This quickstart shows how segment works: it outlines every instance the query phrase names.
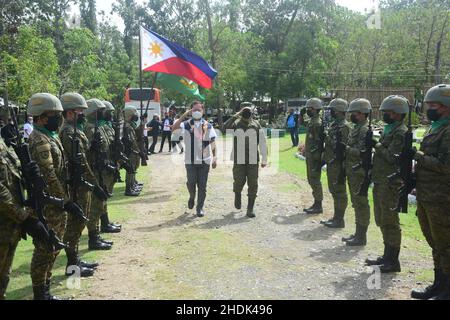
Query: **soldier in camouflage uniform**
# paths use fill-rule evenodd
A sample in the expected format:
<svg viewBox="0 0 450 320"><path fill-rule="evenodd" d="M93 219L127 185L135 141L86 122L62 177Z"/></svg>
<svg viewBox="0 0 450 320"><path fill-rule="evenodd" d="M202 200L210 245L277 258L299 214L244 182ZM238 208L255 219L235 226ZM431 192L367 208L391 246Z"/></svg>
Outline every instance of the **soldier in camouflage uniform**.
<svg viewBox="0 0 450 320"><path fill-rule="evenodd" d="M83 131L83 123L84 115L81 113L88 108L84 97L77 93L65 93L60 99L63 108L64 124L59 133L59 136L64 149L68 168L71 164L71 160L80 161L83 172L82 179L94 186L94 195L106 200L105 192L99 187L95 176L90 166L87 158L87 154L89 147L89 142ZM78 266L81 277L88 277L94 275L94 269L99 265L96 263L88 263L80 259L78 255L78 246L81 235L86 225L86 221L72 216L68 216L66 231L64 237L64 241L67 245L66 251L67 261L66 275L69 276L73 273L68 270L69 266ZM77 203L81 206L86 216L89 217L90 211L92 193L89 187L82 184L76 192ZM79 148L79 155L74 155L73 142L75 135L74 125L77 125L77 135L80 141ZM71 195L76 191L70 190ZM69 180L73 180L72 176Z"/></svg>
<svg viewBox="0 0 450 320"><path fill-rule="evenodd" d="M365 260L367 265L379 265L381 273L400 272L399 256L401 241L401 232L399 216L395 209L398 202L398 190L402 183L400 176L394 181L388 179L388 176L396 173L400 168L396 157L402 152L405 141L405 135L408 129L404 123L404 119L409 111L409 102L404 96L388 96L382 103L380 109L383 113L383 120L386 124L379 140L375 145L375 150L373 158L372 181L374 183L373 194L375 222L380 229L382 234L384 245L384 254L376 259L372 260L370 259Z"/></svg>
<svg viewBox="0 0 450 320"><path fill-rule="evenodd" d="M307 125L307 131L305 143L305 152L307 171L307 176L308 182L311 186L314 199L314 204L309 208L302 210L307 214L320 214L324 211L322 210L323 192L321 182L321 176L323 144L323 130L322 121L320 117L320 112L323 108L321 99L313 98L307 101L306 106L307 113L310 118L309 122Z"/></svg>
<svg viewBox="0 0 450 320"><path fill-rule="evenodd" d="M443 84L431 88L426 94L424 101L428 106L427 115L428 119L432 121L431 127L422 140L420 151L411 150L417 163L416 169L417 179L416 191L417 195L417 214L422 231L432 251L435 271L435 282L423 291L417 290L412 291L412 297L418 299L449 300L450 296L450 171L450 84Z"/></svg>
<svg viewBox="0 0 450 320"><path fill-rule="evenodd" d="M12 264L15 252L23 231L30 234L36 242L42 242L44 246L48 238L48 234L41 222L31 215L31 210L24 207L24 197L21 182L22 178L19 160L13 150L6 145L2 138L0 138L0 202L2 205L0 207L0 300L4 300L7 287L9 282ZM31 179L40 175L36 162L31 162L26 169L27 173L27 178Z"/></svg>
<svg viewBox="0 0 450 320"><path fill-rule="evenodd" d="M129 160L134 172L133 173L129 172L126 173L126 185L125 196L138 196L142 188L142 184L138 183L135 178L137 170L140 164L140 151L136 136L136 129L138 126L138 121L139 119L137 109L131 106L124 108L124 131L122 140L125 147L125 153Z"/></svg>
<svg viewBox="0 0 450 320"><path fill-rule="evenodd" d="M322 223L329 228L345 228L344 217L348 202L345 171L345 159L337 159L336 149L343 146L337 146L338 142L338 137L340 134L340 144L347 144L349 134L351 127L346 118L346 114L348 107L348 101L338 98L331 101L329 107L333 120L327 133L325 139L324 162L326 162L327 168L328 188L333 197L334 205L334 218ZM342 152L345 158L345 148Z"/></svg>
<svg viewBox="0 0 450 320"><path fill-rule="evenodd" d="M346 174L350 191L352 205L355 211L356 233L342 239L349 246L361 246L366 245L367 240L366 236L368 227L370 222L370 209L368 196L358 195L365 175L364 169L353 170L353 167L357 165L361 162L361 153L365 148L365 140L368 129L368 118L371 112L371 103L365 99L355 99L350 103L348 111L351 115L351 120L354 126L350 132L346 149L346 158L345 162Z"/></svg>
<svg viewBox="0 0 450 320"><path fill-rule="evenodd" d="M99 185L102 189L106 191L105 183L103 179L108 168L107 163L102 162L104 157L107 153L109 147L108 138L105 134L104 130L101 128L104 123L101 119L101 114L105 108L103 102L97 99L91 99L87 101L88 108L84 112L87 122L84 128L84 132L90 143L90 148L88 154L88 160L92 167L94 174ZM89 250L110 250L113 243L112 241L105 240L100 236L99 223L101 215L104 213L105 204L106 200L96 197L92 197L90 210L89 221L87 224L89 239Z"/></svg>
<svg viewBox="0 0 450 320"><path fill-rule="evenodd" d="M247 216L251 218L255 217L254 206L257 195L258 187L258 174L260 157L258 148L260 149L262 158L261 167L264 168L267 164L267 152L266 139L262 127L259 122L252 117L252 111L250 107L245 107L224 123L224 128L233 130L234 140L232 157L234 162L233 169L233 180L234 178L233 190L235 194L235 205L236 209L241 209L241 193L246 182L248 183L248 197Z"/></svg>
<svg viewBox="0 0 450 320"><path fill-rule="evenodd" d="M111 103L107 101L103 101L105 108L102 113L101 119L106 123L100 127L105 132L105 136L108 137L108 148L107 159L112 160L112 149L114 145L115 132L112 125L113 114L114 112L114 107ZM105 201L104 215L103 213L100 218L101 222L101 232L108 233L117 233L121 231L121 225L112 223L109 220L107 205L107 202ZM117 172L106 171L104 175L104 183L108 193L112 194L116 180L116 176ZM115 166L117 168L118 164L111 161L111 165Z"/></svg>
<svg viewBox="0 0 450 320"><path fill-rule="evenodd" d="M47 183L45 190L48 195L65 200L64 209L51 205L46 205L43 213L47 221L49 228L53 230L60 240L63 236L65 231L67 219L67 213L80 217L84 215L82 209L75 203L71 201L68 192L66 183L68 178L66 167L66 161L63 148L57 132L61 126L62 120L61 114L63 110L59 99L52 95L47 93L39 93L34 95L30 98L27 113L34 117L34 129L29 138L29 146L32 159L36 161ZM57 298L50 294L50 286L53 266L59 251L54 252L40 242L34 241L35 248L31 263L31 275L35 300L51 300Z"/></svg>

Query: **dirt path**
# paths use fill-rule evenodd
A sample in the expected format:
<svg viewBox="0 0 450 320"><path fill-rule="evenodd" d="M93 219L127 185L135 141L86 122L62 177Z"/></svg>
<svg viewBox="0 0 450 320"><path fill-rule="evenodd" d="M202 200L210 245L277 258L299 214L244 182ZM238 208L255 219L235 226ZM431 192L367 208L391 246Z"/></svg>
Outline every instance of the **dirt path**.
<svg viewBox="0 0 450 320"><path fill-rule="evenodd" d="M233 209L233 201L231 167L223 165L210 173L205 218L196 218L193 211L186 210L185 170L183 165L171 166L168 154L152 155L149 164L152 171L146 182L146 194L127 204L127 209L136 213L136 217L125 224L123 232L114 237L115 243L113 250L104 259L95 277L83 281L83 287L77 298L94 299L391 299L408 299L410 287L415 286L414 276L409 272L382 276L380 289L371 290L367 288L367 280L370 274L362 262L368 255L377 253L381 244L377 238L367 248L351 249L342 245L341 237L353 231L353 214L348 216L347 229L337 231L329 230L321 226L319 221L331 215L331 199L327 195L324 208L327 213L323 216L308 217L301 213L303 207L310 204L310 190L306 182L284 173L262 174L260 178L260 189L256 207L257 219L245 218L245 211ZM405 249L403 255L404 259L415 254ZM244 197L243 208L247 204Z"/></svg>

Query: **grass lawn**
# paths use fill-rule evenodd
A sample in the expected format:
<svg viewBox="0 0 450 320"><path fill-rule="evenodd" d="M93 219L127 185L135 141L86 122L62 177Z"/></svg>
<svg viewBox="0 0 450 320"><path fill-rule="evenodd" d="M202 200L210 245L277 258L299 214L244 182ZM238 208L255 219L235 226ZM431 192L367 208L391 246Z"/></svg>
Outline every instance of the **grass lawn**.
<svg viewBox="0 0 450 320"><path fill-rule="evenodd" d="M30 274L30 264L34 247L29 236L27 241L21 241L18 246L14 260L11 278L6 296L8 300L19 299L32 299L33 295ZM125 187L125 183L117 183L114 189L114 195L108 202L108 208L111 221L122 223L126 223L126 221L133 218L136 213L126 210L127 204L135 200L135 198L124 196ZM66 281L67 277L65 276L66 256L62 250L56 261L53 271L53 284L51 290L53 294L68 297L69 295L66 285ZM109 251L88 251L87 246L88 241L87 230L85 228L80 242L79 251L84 260L101 262L103 256L107 255ZM144 181L149 172L149 167L141 167L137 177L138 181ZM104 235L104 238L113 240L113 236ZM122 179L125 180L125 172L121 171ZM73 293L73 289L69 292Z"/></svg>

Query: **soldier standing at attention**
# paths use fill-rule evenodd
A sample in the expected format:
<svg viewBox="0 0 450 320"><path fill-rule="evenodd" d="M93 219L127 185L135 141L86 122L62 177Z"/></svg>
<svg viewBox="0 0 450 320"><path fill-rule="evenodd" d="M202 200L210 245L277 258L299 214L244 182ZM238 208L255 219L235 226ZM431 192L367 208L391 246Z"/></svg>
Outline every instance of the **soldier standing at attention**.
<svg viewBox="0 0 450 320"><path fill-rule="evenodd" d="M82 122L83 118L82 114L84 110L88 108L84 97L77 93L66 93L61 96L60 100L63 108L64 124L59 133L59 137L63 146L65 153L65 158L69 169L73 161L79 161L83 171L82 179L95 186L94 195L103 199L107 198L104 192L98 185L94 174L88 162L86 153L89 147L89 142L82 128L82 124L76 123L77 127L77 135L80 142L78 155L72 154L74 152L73 143L75 137L74 122ZM79 266L80 277L88 277L94 275L94 269L99 265L96 263L88 263L81 260L78 254L78 247L80 238L83 231L86 226L86 221L73 216L68 216L66 231L64 237L64 241L67 245L66 252L67 260L66 275L69 276L74 272L67 271L69 266ZM91 198L92 194L86 185L80 185L76 195L78 203L81 207L88 218L90 215ZM70 177L71 181L75 177ZM70 190L72 194L75 190Z"/></svg>
<svg viewBox="0 0 450 320"><path fill-rule="evenodd" d="M396 173L400 168L396 157L401 153L404 147L405 135L408 129L404 123L404 120L409 111L409 102L404 96L388 96L381 104L380 109L383 113L383 120L386 124L379 140L375 145L375 150L373 158L372 180L374 184L373 192L374 210L375 222L380 229L382 234L384 246L384 254L376 259L373 260L369 259L365 260L367 265L379 265L381 273L400 272L401 270L399 260L399 255L401 243L401 232L399 216L395 209L398 202L398 189L402 186L401 176L394 181L389 181L388 176Z"/></svg>
<svg viewBox="0 0 450 320"><path fill-rule="evenodd" d="M247 216L251 218L255 218L254 206L257 195L258 187L258 177L260 154L262 158L261 167L264 168L267 164L267 147L266 138L262 127L258 121L253 119L251 107L245 107L224 123L224 128L233 130L234 139L232 157L234 163L233 168L233 180L234 178L233 190L235 194L235 209L241 209L241 193L246 182L248 185L248 195Z"/></svg>
<svg viewBox="0 0 450 320"><path fill-rule="evenodd" d="M320 112L323 108L322 101L317 98L312 98L307 101L306 106L307 114L310 118L309 122L307 125L307 130L304 151L306 159L307 173L307 180L311 187L314 200L313 205L309 208L302 210L307 214L320 214L324 211L322 210L323 192L321 182L322 155L323 149L323 128L320 116Z"/></svg>
<svg viewBox="0 0 450 320"><path fill-rule="evenodd" d="M348 107L348 101L338 98L331 101L329 107L331 111L331 116L333 120L325 138L324 160L327 165L328 188L333 197L334 205L334 214L333 218L323 223L326 227L333 228L345 228L344 217L348 202L346 183L345 166L345 146L347 143L351 127L346 118L346 114ZM340 146L342 148L340 156L337 151Z"/></svg>
<svg viewBox="0 0 450 320"><path fill-rule="evenodd" d="M342 239L349 246L362 246L366 245L367 239L366 235L370 221L370 209L368 196L359 194L365 175L364 169L360 168L355 171L353 167L361 163L361 153L365 148L365 141L366 135L369 129L368 124L368 118L372 109L371 104L368 100L359 98L354 100L350 103L348 111L351 115L351 120L354 126L350 132L346 149L346 158L345 162L346 174L348 181L350 192L352 205L355 211L356 233Z"/></svg>
<svg viewBox="0 0 450 320"><path fill-rule="evenodd" d="M100 127L100 122L102 110L106 108L103 102L98 99L91 99L87 101L88 109L84 110L84 115L86 116L87 122L84 128L84 132L89 141L90 145L88 156L88 160L92 165L92 169L93 171L99 186L106 192L106 187L103 178L107 169L106 156L108 149L108 142L104 132ZM89 219L87 224L89 239L89 250L111 250L113 242L112 241L104 240L100 235L99 226L100 216L104 213L105 203L107 201L96 196L92 197Z"/></svg>
<svg viewBox="0 0 450 320"><path fill-rule="evenodd" d="M433 284L422 291L413 289L411 296L417 299L450 300L450 215L449 211L450 203L450 84L443 84L431 88L426 94L424 101L428 107L427 114L428 119L432 121L431 127L422 140L420 151L412 150L417 164L416 168L417 180L416 190L417 194L417 214L422 231L429 245L432 249L435 273L435 279Z"/></svg>
<svg viewBox="0 0 450 320"><path fill-rule="evenodd" d="M124 129L123 136L122 140L125 148L125 153L129 160L134 173L128 172L126 174L126 185L125 196L139 196L143 184L138 183L135 177L140 164L140 151L136 136L135 128L137 128L139 119L137 109L131 106L129 106L124 108Z"/></svg>
<svg viewBox="0 0 450 320"><path fill-rule="evenodd" d="M198 217L203 217L204 213L203 208L206 197L206 190L210 166L215 169L217 164L215 140L217 135L212 125L203 119L204 111L204 107L201 102L196 101L191 104L190 109L183 114L173 125L172 130L177 130L181 129L181 134L185 143L185 164L187 175L187 186L189 193L188 208L193 209L195 205L195 198L196 192L198 189L196 213ZM185 120L191 112L193 118Z"/></svg>
<svg viewBox="0 0 450 320"><path fill-rule="evenodd" d="M34 117L34 129L29 138L29 147L32 159L37 162L38 166L46 181L47 185L45 190L48 195L65 200L64 209L49 204L45 206L43 214L47 221L48 227L53 230L58 238L61 239L65 232L67 217L66 212L80 217L84 215L82 209L75 203L70 200L67 189L67 182L68 176L66 168L66 161L63 148L57 133L62 122L62 118L61 114L63 110L60 100L56 97L47 93L39 93L33 95L29 101L27 113ZM53 300L58 298L51 295L50 288L53 266L59 251L54 252L40 242L34 241L35 247L31 263L31 276L35 300Z"/></svg>
<svg viewBox="0 0 450 320"><path fill-rule="evenodd" d="M24 197L21 183L23 178L20 172L20 165L19 160L13 150L7 146L0 136L0 202L2 205L0 207L0 300L4 300L7 287L9 282L13 259L23 231L31 235L36 242L42 242L43 247L48 239L48 234L41 222L31 215L31 210L24 207ZM39 169L36 162L30 162L24 171L27 173L26 179L32 179L40 175Z"/></svg>
<svg viewBox="0 0 450 320"><path fill-rule="evenodd" d="M109 138L107 142L108 146L107 158L111 163L111 165L117 168L118 164L112 162L112 153L114 145L115 132L112 124L113 116L115 111L114 107L111 103L107 101L103 101L105 108L102 113L101 120L101 128L105 131L105 136ZM119 224L111 223L109 219L109 215L107 205L107 201L105 201L104 215L103 213L100 218L101 222L101 232L106 233L119 233L122 226ZM106 171L104 175L104 182L107 189L106 191L110 194L113 194L113 191L116 180L116 171Z"/></svg>

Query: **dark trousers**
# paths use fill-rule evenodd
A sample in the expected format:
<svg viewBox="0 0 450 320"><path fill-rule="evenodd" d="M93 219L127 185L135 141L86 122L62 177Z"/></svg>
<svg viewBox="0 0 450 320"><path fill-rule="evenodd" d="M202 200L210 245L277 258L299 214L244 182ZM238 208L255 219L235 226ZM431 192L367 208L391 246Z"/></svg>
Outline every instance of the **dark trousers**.
<svg viewBox="0 0 450 320"><path fill-rule="evenodd" d="M293 146L298 146L299 143L298 128L288 128L288 129L290 133Z"/></svg>
<svg viewBox="0 0 450 320"><path fill-rule="evenodd" d="M148 153L149 147L149 140L148 136L144 136L144 149L146 154Z"/></svg>
<svg viewBox="0 0 450 320"><path fill-rule="evenodd" d="M171 131L163 131L162 134L162 139L160 149L161 152L163 149L163 147L165 143L166 137L168 140L169 150L170 152L172 147L171 138Z"/></svg>
<svg viewBox="0 0 450 320"><path fill-rule="evenodd" d="M152 135L152 139L153 139L152 143L149 149L150 152L153 153L154 153L154 150L158 140L158 135Z"/></svg>
<svg viewBox="0 0 450 320"><path fill-rule="evenodd" d="M210 164L186 164L187 180L187 188L189 192L191 198L195 198L196 190L198 190L197 201L197 210L202 209L206 198L206 191L208 176L210 168Z"/></svg>

